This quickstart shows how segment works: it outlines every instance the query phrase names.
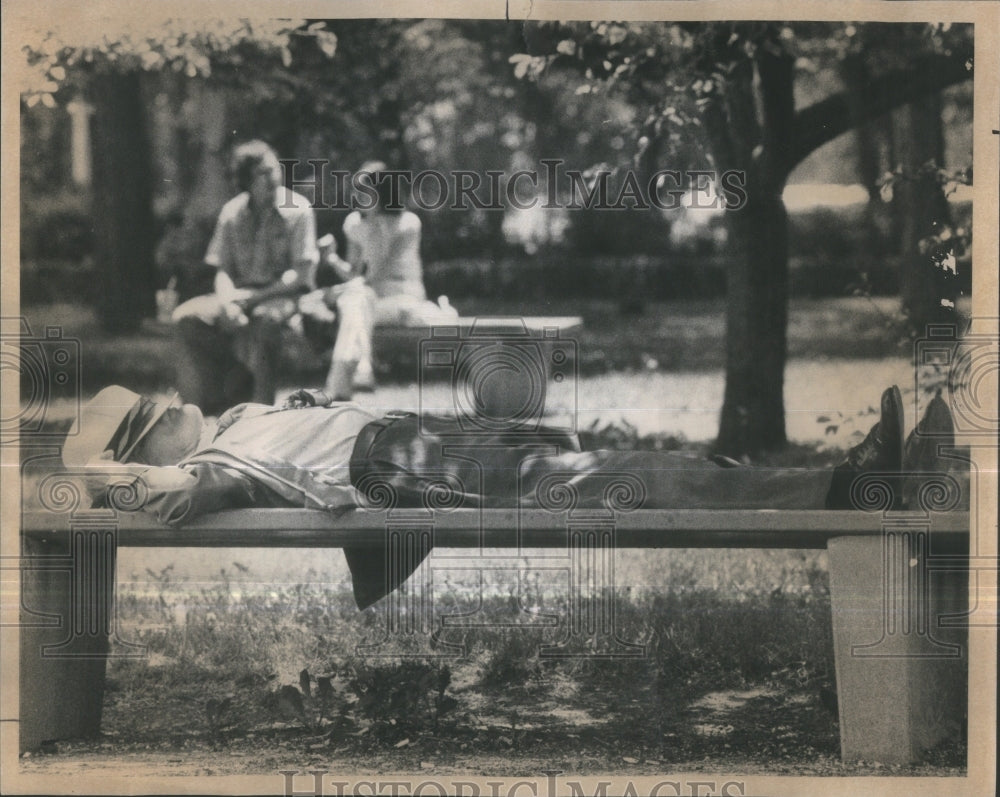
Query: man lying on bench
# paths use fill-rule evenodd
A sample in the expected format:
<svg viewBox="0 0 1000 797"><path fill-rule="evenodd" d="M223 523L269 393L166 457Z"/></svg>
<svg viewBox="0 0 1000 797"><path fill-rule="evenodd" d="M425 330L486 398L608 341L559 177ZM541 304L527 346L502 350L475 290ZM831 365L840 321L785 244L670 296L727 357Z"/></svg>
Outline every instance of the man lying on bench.
<svg viewBox="0 0 1000 797"><path fill-rule="evenodd" d="M504 384L486 385L477 399L479 419L394 413L379 419L357 404L331 401L321 390L298 390L280 407L244 403L227 411L213 424L206 425L198 407L173 401L157 403L117 385L106 388L85 406L63 448L63 461L69 467L87 466L87 485L98 506L106 505L109 486L127 485L137 492L140 507L167 524L180 524L207 512L248 507L307 507L338 513L359 505L359 494L375 484L391 485L399 506L424 507L426 487L444 483L455 489L462 507L538 507L537 487L546 474L564 474L578 496L578 506L603 507L607 474L627 473L639 477L645 489L645 509L851 509L851 482L864 472L899 473L904 463L902 399L895 385L882 394L880 420L834 471L745 467L729 460L707 461L673 453L650 451L582 451L576 435L539 425L526 429L493 420L509 418L504 402L511 400ZM345 549L358 608L365 608L400 585L419 562L412 562L396 578L387 578L384 554L377 549ZM951 418L943 399L933 400L921 425L931 424L938 435L951 432ZM915 456L921 445L912 434L906 449Z"/></svg>

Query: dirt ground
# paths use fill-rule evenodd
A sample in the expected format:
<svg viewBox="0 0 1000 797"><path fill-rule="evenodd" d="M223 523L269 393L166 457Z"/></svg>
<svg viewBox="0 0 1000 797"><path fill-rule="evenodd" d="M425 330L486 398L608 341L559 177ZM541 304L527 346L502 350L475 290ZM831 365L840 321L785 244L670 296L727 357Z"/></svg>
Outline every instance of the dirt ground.
<svg viewBox="0 0 1000 797"><path fill-rule="evenodd" d="M250 701L239 701L219 728L209 728L200 713L205 686L131 694L112 691L107 700L102 738L54 743L21 759L21 773L60 777L116 775L125 770L140 776L271 776L288 769L379 774L415 773L422 776L539 776L551 769L582 775L657 776L679 771L839 777L864 775L956 777L964 774L964 745L950 744L932 752L924 764L905 767L872 762L841 763L836 720L820 693L812 689L792 690L765 686L705 692L692 700L681 691L672 699L652 692L649 683L605 692L581 689L567 678L560 677L487 691L459 685L455 693L461 708L436 728L429 721L418 728L393 730L339 725L336 719L322 719L314 724L297 719L277 720ZM653 718L647 706L652 699L662 706L662 714Z"/></svg>

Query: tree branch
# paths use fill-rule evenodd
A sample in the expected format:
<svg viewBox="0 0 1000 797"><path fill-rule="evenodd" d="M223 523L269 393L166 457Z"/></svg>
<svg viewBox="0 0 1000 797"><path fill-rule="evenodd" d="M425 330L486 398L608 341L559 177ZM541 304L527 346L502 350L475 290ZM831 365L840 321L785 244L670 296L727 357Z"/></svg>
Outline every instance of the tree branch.
<svg viewBox="0 0 1000 797"><path fill-rule="evenodd" d="M788 173L802 160L825 143L863 122L873 119L893 109L972 77L972 72L966 66L967 60L964 55L940 56L924 57L911 68L893 71L870 81L864 89L861 99L853 113L847 92L841 92L816 103L797 113L792 125L790 138L792 142L786 167Z"/></svg>

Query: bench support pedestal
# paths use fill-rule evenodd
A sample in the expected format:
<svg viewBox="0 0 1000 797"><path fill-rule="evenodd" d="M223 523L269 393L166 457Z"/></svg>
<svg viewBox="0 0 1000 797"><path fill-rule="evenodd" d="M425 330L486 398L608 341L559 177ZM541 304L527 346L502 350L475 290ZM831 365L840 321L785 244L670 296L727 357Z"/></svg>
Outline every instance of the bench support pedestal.
<svg viewBox="0 0 1000 797"><path fill-rule="evenodd" d="M949 628L947 616L967 611L967 574L960 569L933 571L928 553L929 532L924 528L889 527L881 537L835 537L828 542L835 657L842 759L895 764L918 762L924 751L943 741L960 738L967 706L967 631L958 617Z"/></svg>
<svg viewBox="0 0 1000 797"><path fill-rule="evenodd" d="M22 601L20 610L19 743L21 752L35 749L44 741L91 736L99 734L104 689L108 639L106 627L89 632L91 623L107 617L112 605L113 580L91 578L97 569L93 551L78 550L83 561L75 561L64 544L42 543L24 539L25 565L21 569Z"/></svg>

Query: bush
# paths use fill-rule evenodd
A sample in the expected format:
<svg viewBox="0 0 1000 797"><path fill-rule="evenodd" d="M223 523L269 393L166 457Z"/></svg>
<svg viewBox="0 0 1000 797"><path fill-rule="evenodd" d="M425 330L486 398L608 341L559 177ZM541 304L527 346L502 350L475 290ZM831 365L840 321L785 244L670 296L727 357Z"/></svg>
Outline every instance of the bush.
<svg viewBox="0 0 1000 797"><path fill-rule="evenodd" d="M503 253L506 247L501 227L504 215L499 211L478 210L456 211L445 207L439 210L420 213L423 224L423 232L421 246L422 256L428 261L444 258L474 258Z"/></svg>
<svg viewBox="0 0 1000 797"><path fill-rule="evenodd" d="M569 223L566 233L566 245L570 251L578 255L663 255L669 251L670 224L659 211L630 209L615 211L592 209L581 209L568 213Z"/></svg>
<svg viewBox="0 0 1000 797"><path fill-rule="evenodd" d="M22 262L41 260L65 260L78 262L93 254L93 220L90 213L86 195L82 193L65 191L32 201L30 196L24 196L21 206L20 229L20 249Z"/></svg>
<svg viewBox="0 0 1000 797"><path fill-rule="evenodd" d="M858 291L875 295L891 294L898 291L898 260L889 235L887 209L880 206L853 205L845 208L820 207L791 214L789 220L790 288L792 295L818 297L849 295Z"/></svg>
<svg viewBox="0 0 1000 797"><path fill-rule="evenodd" d="M624 300L637 294L649 301L716 296L725 292L725 259L721 257L629 255L576 256L563 249L547 248L532 256L506 257L498 260L463 258L430 262L425 267L425 281L430 297L445 293L451 297L471 297L488 295L500 299L516 299L528 296L551 299L576 298L597 298Z"/></svg>

